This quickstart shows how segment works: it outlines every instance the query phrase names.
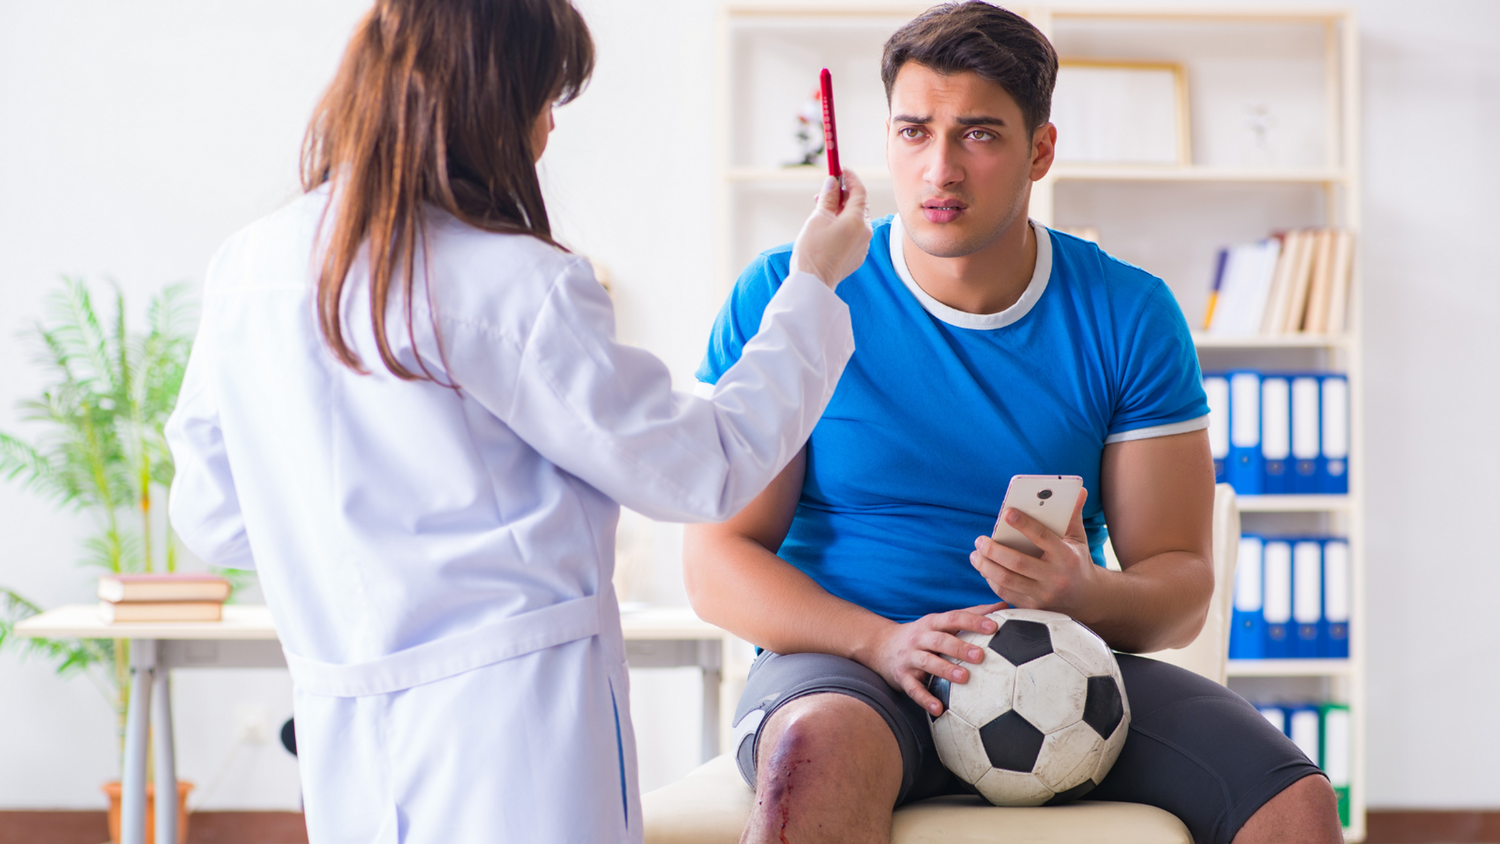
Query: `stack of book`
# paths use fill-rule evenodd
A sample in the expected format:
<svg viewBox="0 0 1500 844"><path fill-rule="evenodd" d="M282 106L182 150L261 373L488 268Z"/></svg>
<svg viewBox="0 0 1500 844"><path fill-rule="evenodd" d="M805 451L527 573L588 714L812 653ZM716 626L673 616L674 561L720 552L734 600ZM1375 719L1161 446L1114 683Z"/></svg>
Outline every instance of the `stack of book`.
<svg viewBox="0 0 1500 844"><path fill-rule="evenodd" d="M1352 764L1351 715L1348 705L1325 701L1300 701L1296 702L1272 702L1256 704L1257 710L1276 728L1291 739L1313 763L1323 769L1335 791L1341 825L1347 828L1350 823L1350 789Z"/></svg>
<svg viewBox="0 0 1500 844"><path fill-rule="evenodd" d="M222 605L231 592L230 583L224 578L205 574L174 573L170 574L119 574L100 577L98 589L101 617L107 622L219 621L222 617Z"/></svg>
<svg viewBox="0 0 1500 844"><path fill-rule="evenodd" d="M1207 333L1220 335L1339 334L1346 330L1354 242L1352 232L1325 228L1296 230L1280 233L1255 243L1233 246L1220 250L1203 328Z"/></svg>
<svg viewBox="0 0 1500 844"><path fill-rule="evenodd" d="M1205 372L1203 384L1210 412L1208 433L1217 483L1229 483L1239 495L1277 494L1347 494L1349 490L1350 400L1347 376L1341 373L1282 373L1241 370L1225 373Z"/></svg>
<svg viewBox="0 0 1500 844"><path fill-rule="evenodd" d="M1229 659L1345 659L1349 658L1352 591L1349 545L1346 538L1329 536L1273 537L1246 534L1240 539L1233 594L1233 607Z"/></svg>

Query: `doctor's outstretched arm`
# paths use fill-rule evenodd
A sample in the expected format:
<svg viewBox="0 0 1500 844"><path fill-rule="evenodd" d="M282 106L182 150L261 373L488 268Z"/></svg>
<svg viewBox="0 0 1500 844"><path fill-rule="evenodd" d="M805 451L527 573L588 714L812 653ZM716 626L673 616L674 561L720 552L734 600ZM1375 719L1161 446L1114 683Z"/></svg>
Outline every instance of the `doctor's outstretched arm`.
<svg viewBox="0 0 1500 844"><path fill-rule="evenodd" d="M650 353L615 342L613 305L582 259L570 261L556 279L520 349L520 363L510 378L497 379L481 367L494 337L477 337L461 323L444 323L453 375L464 388L543 456L621 504L653 518L682 521L720 521L747 505L796 455L822 413L854 348L849 310L832 288L864 262L871 234L866 216L866 192L857 178L846 173L849 197L842 211L837 210L839 185L829 178L795 245L791 273L766 309L759 331L707 399L672 390L668 368Z"/></svg>

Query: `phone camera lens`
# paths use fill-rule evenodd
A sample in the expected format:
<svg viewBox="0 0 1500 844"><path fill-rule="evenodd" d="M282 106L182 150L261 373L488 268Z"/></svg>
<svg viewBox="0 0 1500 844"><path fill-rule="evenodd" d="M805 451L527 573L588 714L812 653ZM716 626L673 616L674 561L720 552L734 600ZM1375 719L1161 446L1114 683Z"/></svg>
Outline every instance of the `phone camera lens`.
<svg viewBox="0 0 1500 844"><path fill-rule="evenodd" d="M1050 498L1053 494L1052 490L1048 489L1045 489L1038 492L1039 499L1045 500Z"/></svg>

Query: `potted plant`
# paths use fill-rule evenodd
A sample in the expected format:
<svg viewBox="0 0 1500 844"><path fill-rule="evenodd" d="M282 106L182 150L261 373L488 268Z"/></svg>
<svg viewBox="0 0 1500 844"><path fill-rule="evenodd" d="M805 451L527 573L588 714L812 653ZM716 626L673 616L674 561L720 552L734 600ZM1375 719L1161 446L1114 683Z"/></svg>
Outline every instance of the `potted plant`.
<svg viewBox="0 0 1500 844"><path fill-rule="evenodd" d="M101 319L85 282L65 277L63 287L48 298L46 318L26 331L37 346L36 362L51 376L39 397L21 402L24 419L40 424L39 438L29 442L0 431L0 475L64 507L91 513L97 523L78 562L109 574L176 570L179 556L177 540L163 515L174 468L162 429L176 402L191 343L192 312L185 285L169 286L150 301L145 332L128 330L124 297L116 288L107 322ZM59 675L86 675L102 693L114 714L121 759L129 699L128 650L123 640L59 640L19 639L13 635L14 623L43 611L37 604L0 585L0 649L13 646L53 662ZM111 799L111 835L118 842L118 783ZM184 811L186 791L179 794L179 811Z"/></svg>

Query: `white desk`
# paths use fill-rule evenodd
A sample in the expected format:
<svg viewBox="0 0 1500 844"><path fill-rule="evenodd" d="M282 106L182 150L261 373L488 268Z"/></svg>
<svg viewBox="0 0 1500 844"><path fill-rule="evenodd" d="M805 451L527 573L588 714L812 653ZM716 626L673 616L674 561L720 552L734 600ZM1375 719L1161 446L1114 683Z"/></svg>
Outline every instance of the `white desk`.
<svg viewBox="0 0 1500 844"><path fill-rule="evenodd" d="M96 604L62 606L16 624L17 635L41 638L127 639L130 643L131 696L128 710L122 782L121 844L144 844L146 756L149 724L154 727L155 785L157 795L177 794L172 725L167 679L170 670L185 668L283 668L286 663L266 606L226 604L221 622L107 623L100 619ZM734 636L697 618L688 607L646 609L622 615L629 665L639 668L697 666L703 673L703 723L701 751L705 761L719 754L721 728L721 701L727 655ZM156 801L155 826L157 844L177 844L177 811L172 799Z"/></svg>

